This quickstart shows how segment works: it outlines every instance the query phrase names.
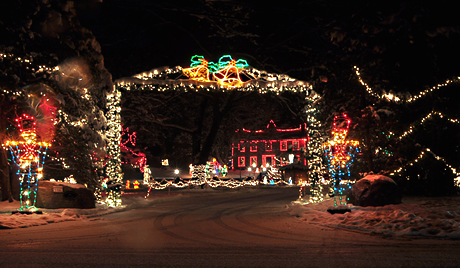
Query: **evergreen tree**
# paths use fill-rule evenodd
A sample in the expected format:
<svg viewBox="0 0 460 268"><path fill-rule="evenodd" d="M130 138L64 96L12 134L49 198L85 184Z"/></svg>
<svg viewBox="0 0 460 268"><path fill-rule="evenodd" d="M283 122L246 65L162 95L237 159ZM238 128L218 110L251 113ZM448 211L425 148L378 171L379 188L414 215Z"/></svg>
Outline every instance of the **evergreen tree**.
<svg viewBox="0 0 460 268"><path fill-rule="evenodd" d="M49 126L55 130L45 167L45 178L61 179L72 174L79 183L84 183L93 188L97 186L99 178L95 170L101 167L104 151L104 133L105 123L104 114L106 90L111 89L111 77L104 66L99 44L91 32L80 26L76 14L73 1L55 1L8 1L8 7L1 7L0 30L3 37L0 47L0 63L2 68L0 76L1 92L1 125L2 141L17 135L17 131L9 127L17 116L23 112L39 116L42 94L46 93L53 102L49 108L54 109L57 120Z"/></svg>

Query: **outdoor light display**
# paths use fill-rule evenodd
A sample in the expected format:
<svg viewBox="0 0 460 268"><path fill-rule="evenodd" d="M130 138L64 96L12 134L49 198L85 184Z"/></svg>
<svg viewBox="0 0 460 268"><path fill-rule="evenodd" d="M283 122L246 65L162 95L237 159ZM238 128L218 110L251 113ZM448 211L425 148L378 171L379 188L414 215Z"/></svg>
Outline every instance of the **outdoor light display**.
<svg viewBox="0 0 460 268"><path fill-rule="evenodd" d="M121 105L120 107L121 93L115 87L113 92L107 96L107 105L108 111L106 115L107 119L107 137L109 141L107 145L107 159L106 169L107 179L106 185L108 193L106 201L108 206L121 206L121 192L120 187L123 181L121 166L120 143L122 131L121 120Z"/></svg>
<svg viewBox="0 0 460 268"><path fill-rule="evenodd" d="M378 98L396 102L413 102L425 96L429 93L439 89L443 87L447 86L452 83L459 82L460 80L460 76L455 79L450 80L450 79L446 80L444 83L436 85L431 88L422 91L417 95L415 95L407 99L401 99L401 98L390 93L385 93L381 95L380 95L373 91L373 89L366 83L364 81L361 76L361 74L358 67L354 66L355 72L357 76L360 83L365 87L367 92L371 95Z"/></svg>
<svg viewBox="0 0 460 268"><path fill-rule="evenodd" d="M234 131L239 134L240 139L232 143L232 155L233 169L244 168L258 166L267 167L267 164L273 166L283 166L294 162L294 158L306 165L306 160L301 155L307 146L308 139L307 136L307 123L300 124L298 128L281 129L277 127L273 120L270 121L265 129L255 130L248 130L244 128ZM284 157L276 158L279 154L289 155L289 160Z"/></svg>
<svg viewBox="0 0 460 268"><path fill-rule="evenodd" d="M222 166L214 157L213 160L214 161L208 161L206 167L207 178L220 175L224 177L227 175L228 171L227 166L225 165Z"/></svg>
<svg viewBox="0 0 460 268"><path fill-rule="evenodd" d="M145 167L147 163L147 159L145 154L140 152L136 149L132 149L127 146L130 145L130 147L134 147L136 144L136 139L137 137L136 132L129 133L129 128L123 128L123 125L122 127L122 132L121 136L120 145L121 151L128 154L126 161L122 162L122 164L130 164L135 167L140 169L141 173L145 173Z"/></svg>
<svg viewBox="0 0 460 268"><path fill-rule="evenodd" d="M204 82L211 82L216 81L222 86L226 88L232 88L241 87L243 83L240 74L244 68L249 66L245 60L240 59L236 61L229 55L225 55L220 58L218 63L209 62L205 60L203 56L194 55L191 60L192 62L190 68L183 69L183 73L189 78L193 80Z"/></svg>
<svg viewBox="0 0 460 268"><path fill-rule="evenodd" d="M207 165L194 165L192 173L192 178L195 178L197 181L197 183L201 184L205 182L207 177Z"/></svg>
<svg viewBox="0 0 460 268"><path fill-rule="evenodd" d="M38 182L43 176L43 167L47 148L51 146L49 143L37 141L36 124L35 117L24 114L15 120L20 131L21 140L15 141L7 141L3 146L7 148L11 152L13 161L18 167L17 175L19 175L20 183L20 211L35 211L36 209L35 205L36 201Z"/></svg>
<svg viewBox="0 0 460 268"><path fill-rule="evenodd" d="M309 138L307 144L307 163L309 172L308 175L308 180L310 184L310 203L317 203L323 201L322 185L322 181L324 181L323 174L323 150L322 146L323 142L323 139L321 131L322 126L321 121L318 120L319 110L315 106L315 102L320 99L319 95L314 95L308 102L306 113L307 113L308 135ZM304 194L301 191L300 195ZM301 197L299 195L299 200Z"/></svg>
<svg viewBox="0 0 460 268"><path fill-rule="evenodd" d="M109 142L107 147L108 159L106 169L108 177L107 182L111 181L121 183L122 179L119 141L122 129L120 118L120 100L121 90L146 90L165 91L169 90L198 91L222 90L231 89L241 91L254 91L263 94L269 92L279 93L285 91L297 92L307 94L307 98L316 94L308 83L294 79L284 74L272 74L249 67L245 60L234 60L228 55L221 57L217 63L206 61L203 56L192 56L190 68L183 68L179 66L173 68L157 69L115 81L114 91L108 97L107 107L109 111L107 115L108 135ZM218 184L207 179L207 165L193 165L190 170L193 180L189 180L188 184L201 185L205 183L214 186ZM246 182L226 181L220 180L218 185L228 187L238 187L244 185L257 185L257 181ZM154 189L165 189L166 185L154 181L148 184ZM169 183L168 186L185 187L186 183ZM110 201L111 205L122 201ZM221 171L225 173L225 167ZM148 180L145 177L144 182ZM167 78L170 76L175 78Z"/></svg>
<svg viewBox="0 0 460 268"><path fill-rule="evenodd" d="M449 79L445 81L445 82L424 90L417 94L406 99L405 98L401 98L390 93L385 93L381 95L378 94L362 79L359 67L354 66L355 72L358 78L358 81L365 87L367 92L372 96L381 99L398 103L411 103L416 101L426 96L431 92L433 92L449 85L453 83L460 83L460 77L453 79ZM403 134L398 137L399 141L406 137L414 131L414 128L423 124L429 120L432 120L437 117L437 118L444 119L452 123L456 124L460 124L460 120L458 119L450 118L444 115L440 112L432 111L424 117L418 122L414 123L410 125L408 130L404 131ZM460 182L460 172L459 172L449 164L443 158L436 155L432 152L430 148L424 148L418 157L412 161L411 161L390 173L390 175L395 175L396 173L400 173L404 170L404 166L412 165L426 155L425 152L428 152L434 156L436 160L441 161L450 169L457 178L455 180L456 182ZM391 131L389 135L394 135Z"/></svg>
<svg viewBox="0 0 460 268"><path fill-rule="evenodd" d="M350 174L350 168L355 156L355 154L359 152L359 147L358 149L359 141L347 140L346 139L351 121L346 114L343 114L334 118L332 134L332 139L323 144L324 152L328 160L329 174L331 179L333 192L335 197L334 204L335 206L342 205L347 205L347 200L345 191L350 188L349 180Z"/></svg>

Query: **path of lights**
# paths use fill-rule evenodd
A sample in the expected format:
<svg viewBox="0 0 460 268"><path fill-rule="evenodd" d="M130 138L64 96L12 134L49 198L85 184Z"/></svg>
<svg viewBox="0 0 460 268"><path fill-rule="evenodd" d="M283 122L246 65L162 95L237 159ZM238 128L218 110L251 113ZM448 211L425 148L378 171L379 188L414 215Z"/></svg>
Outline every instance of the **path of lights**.
<svg viewBox="0 0 460 268"><path fill-rule="evenodd" d="M17 175L19 175L20 183L20 211L34 211L38 209L35 206L37 194L38 182L43 176L43 167L47 148L51 146L49 143L37 141L36 124L35 118L24 113L23 116L16 119L17 125L19 129L22 140L16 141L7 141L2 146L6 148L11 152L13 161L18 167Z"/></svg>
<svg viewBox="0 0 460 268"><path fill-rule="evenodd" d="M332 139L323 144L324 152L328 160L329 172L332 184L333 193L335 198L334 203L335 206L341 205L347 205L347 199L345 191L347 191L350 187L349 183L344 184L344 182L349 180L350 174L350 167L356 155L359 151L359 141L347 140L346 139L351 121L346 114L334 117L334 121L332 133Z"/></svg>
<svg viewBox="0 0 460 268"><path fill-rule="evenodd" d="M147 184L149 188L147 195L144 197L147 198L150 194L152 189L155 190L164 190L170 187L179 188L190 188L193 186L208 186L214 188L228 188L233 189L241 187L254 187L259 185L261 183L255 178L249 177L241 180L232 178L225 179L216 177L200 179L184 179L180 178L178 182L170 180L163 179L160 181L149 181ZM288 183L281 179L279 179L265 184L276 185L288 185Z"/></svg>

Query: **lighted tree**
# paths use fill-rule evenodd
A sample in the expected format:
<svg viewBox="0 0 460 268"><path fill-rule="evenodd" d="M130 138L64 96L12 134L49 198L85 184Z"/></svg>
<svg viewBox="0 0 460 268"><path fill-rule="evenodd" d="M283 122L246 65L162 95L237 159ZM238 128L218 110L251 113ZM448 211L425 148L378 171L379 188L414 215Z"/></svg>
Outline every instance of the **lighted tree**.
<svg viewBox="0 0 460 268"><path fill-rule="evenodd" d="M102 168L102 162L94 159L103 159L103 151L104 139L102 131L106 125L102 111L105 106L105 91L112 86L110 76L104 66L100 48L93 35L79 24L72 1L29 1L25 3L14 2L6 8L1 8L0 20L3 26L0 30L4 39L0 47L2 72L0 76L2 109L1 130L3 137L13 135L15 129L8 130L17 114L27 111L36 116L39 97L36 93L47 92L54 98L58 120L53 145L46 160L50 168L45 170L44 177L60 179L73 173L78 182L88 184L91 188L99 184L96 168Z"/></svg>

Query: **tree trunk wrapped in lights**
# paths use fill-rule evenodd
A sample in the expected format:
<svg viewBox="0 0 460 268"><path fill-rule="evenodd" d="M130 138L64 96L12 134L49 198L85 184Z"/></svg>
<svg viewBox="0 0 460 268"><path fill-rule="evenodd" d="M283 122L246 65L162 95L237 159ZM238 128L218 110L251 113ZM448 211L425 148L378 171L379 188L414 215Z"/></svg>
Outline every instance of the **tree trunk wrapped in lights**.
<svg viewBox="0 0 460 268"><path fill-rule="evenodd" d="M309 172L310 192L311 196L309 202L314 203L322 202L323 200L322 186L321 183L323 175L323 154L324 154L322 146L323 142L322 134L320 130L322 125L318 119L319 111L315 106L316 101L321 97L316 94L312 94L310 98L308 98L307 110L306 111L307 115L308 133L309 137L307 145L307 149L308 155L307 154ZM299 194L302 195L302 192ZM299 199L301 198L299 195Z"/></svg>
<svg viewBox="0 0 460 268"><path fill-rule="evenodd" d="M121 192L120 188L123 182L123 176L121 168L120 143L122 130L120 113L121 109L120 105L121 93L114 87L112 94L108 94L107 99L107 103L108 111L106 116L108 121L107 126L108 128L107 133L107 137L109 141L107 145L107 155L108 159L106 167L107 180L106 183L108 194L106 202L109 206L121 206Z"/></svg>

